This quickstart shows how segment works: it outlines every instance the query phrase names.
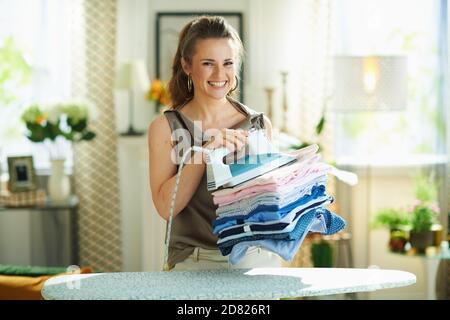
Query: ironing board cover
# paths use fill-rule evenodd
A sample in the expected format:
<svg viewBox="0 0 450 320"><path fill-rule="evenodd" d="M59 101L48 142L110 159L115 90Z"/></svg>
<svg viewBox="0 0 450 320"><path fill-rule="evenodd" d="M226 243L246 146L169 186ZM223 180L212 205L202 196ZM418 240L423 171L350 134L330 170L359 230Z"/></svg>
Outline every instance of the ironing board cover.
<svg viewBox="0 0 450 320"><path fill-rule="evenodd" d="M188 271L150 272L108 273L98 274L70 275L54 277L46 281L42 290L42 294L45 299L165 299L177 300L183 299L268 299L337 294L378 290L411 285L416 282L416 276L408 272L393 270L330 268L256 268L250 269Z"/></svg>

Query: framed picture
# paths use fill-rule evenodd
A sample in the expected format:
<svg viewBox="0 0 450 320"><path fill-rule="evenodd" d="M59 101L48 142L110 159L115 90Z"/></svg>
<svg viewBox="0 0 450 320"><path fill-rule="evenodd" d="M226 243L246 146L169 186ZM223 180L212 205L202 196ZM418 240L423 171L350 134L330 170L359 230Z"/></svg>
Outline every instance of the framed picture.
<svg viewBox="0 0 450 320"><path fill-rule="evenodd" d="M7 157L9 172L9 190L12 192L16 192L36 190L37 188L36 177L33 162L32 156L23 156L19 157Z"/></svg>
<svg viewBox="0 0 450 320"><path fill-rule="evenodd" d="M236 12L158 12L156 19L156 36L155 34L156 44L155 46L156 50L155 54L156 60L156 77L164 82L168 82L171 76L173 59L177 49L179 33L186 24L197 16L206 15L215 15L224 17L231 26L233 26L238 33L243 43L244 43L243 31L243 20L242 13ZM237 89L239 100L244 103L244 94L243 90L244 74L244 67L242 63L239 78L240 76L239 86Z"/></svg>

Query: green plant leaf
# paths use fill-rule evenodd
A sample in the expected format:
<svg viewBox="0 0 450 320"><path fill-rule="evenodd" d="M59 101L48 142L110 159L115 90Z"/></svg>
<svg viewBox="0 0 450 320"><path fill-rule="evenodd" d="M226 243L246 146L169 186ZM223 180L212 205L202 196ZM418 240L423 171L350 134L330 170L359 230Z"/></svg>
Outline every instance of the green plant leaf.
<svg viewBox="0 0 450 320"><path fill-rule="evenodd" d="M48 138L53 141L60 135L63 135L63 133L60 129L59 126L60 122L59 121L55 124L54 124L47 122L46 129L47 134L47 138Z"/></svg>
<svg viewBox="0 0 450 320"><path fill-rule="evenodd" d="M88 131L84 133L83 134L80 140L90 141L90 140L94 139L96 135L95 133L91 131Z"/></svg>
<svg viewBox="0 0 450 320"><path fill-rule="evenodd" d="M319 121L319 122L316 126L316 134L319 135L321 134L324 128L325 122L326 122L325 117L324 113Z"/></svg>
<svg viewBox="0 0 450 320"><path fill-rule="evenodd" d="M300 144L294 144L290 146L291 149L295 149L295 150L303 148L308 146L312 144L313 143L308 142L304 142Z"/></svg>
<svg viewBox="0 0 450 320"><path fill-rule="evenodd" d="M43 142L45 139L46 138L45 129L39 125L36 124L26 123L26 126L30 132L26 135L29 140L33 142Z"/></svg>
<svg viewBox="0 0 450 320"><path fill-rule="evenodd" d="M74 133L72 132L61 132L61 133L64 137L65 139L69 141L73 141L74 139Z"/></svg>
<svg viewBox="0 0 450 320"><path fill-rule="evenodd" d="M378 228L385 227L389 229L401 228L403 226L408 226L410 223L407 213L403 211L398 209L389 208L385 208L378 211L375 216L370 226L375 229Z"/></svg>
<svg viewBox="0 0 450 320"><path fill-rule="evenodd" d="M437 185L434 181L434 172L430 173L430 175L426 175L421 171L415 175L414 180L414 189L415 195L417 199L423 202L432 202L436 201L437 197L438 189Z"/></svg>
<svg viewBox="0 0 450 320"><path fill-rule="evenodd" d="M72 130L77 132L81 132L86 129L87 125L87 119L82 119L78 121L75 122L74 119L73 119L69 117L67 121L68 125L72 128Z"/></svg>
<svg viewBox="0 0 450 320"><path fill-rule="evenodd" d="M422 204L415 207L411 219L412 231L418 232L431 230L431 228L436 219L436 214L429 206L425 204Z"/></svg>
<svg viewBox="0 0 450 320"><path fill-rule="evenodd" d="M25 60L21 51L16 46L12 37L7 37L0 46L0 107L9 105L16 100L14 93L15 89L29 82L31 74L31 68Z"/></svg>

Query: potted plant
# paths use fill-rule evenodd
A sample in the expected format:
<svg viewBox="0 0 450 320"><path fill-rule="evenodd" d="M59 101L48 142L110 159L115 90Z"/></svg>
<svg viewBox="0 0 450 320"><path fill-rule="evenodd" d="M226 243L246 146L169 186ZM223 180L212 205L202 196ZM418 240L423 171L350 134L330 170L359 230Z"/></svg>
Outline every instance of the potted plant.
<svg viewBox="0 0 450 320"><path fill-rule="evenodd" d="M44 105L34 104L29 106L23 113L21 119L25 123L27 130L26 136L31 141L37 143L43 142L48 148L51 162L51 175L48 181L48 191L53 202L64 202L70 194L70 186L68 177L64 174L64 168L65 156L62 151L61 147L62 139L73 143L77 143L83 141L89 141L95 138L96 134L88 128L88 124L92 117L95 110L94 106L90 102L83 100L76 100L68 102L48 104Z"/></svg>
<svg viewBox="0 0 450 320"><path fill-rule="evenodd" d="M434 238L433 226L437 223L437 219L440 212L438 205L436 204L437 194L437 186L434 182L433 175L425 176L422 172L415 176L415 189L416 201L410 209L409 207L411 229L410 234L410 242L412 247L416 249L419 253L424 253L427 247L435 245Z"/></svg>
<svg viewBox="0 0 450 320"><path fill-rule="evenodd" d="M390 231L390 239L389 244L390 250L398 252L404 252L406 243L409 241L412 247L419 253L424 253L427 247L436 245L434 230L440 227L437 223L437 218L440 211L436 203L437 195L437 186L433 178L433 173L427 176L420 171L414 178L414 191L416 200L410 207L405 210L391 208L379 210L372 223L372 227L387 227Z"/></svg>
<svg viewBox="0 0 450 320"><path fill-rule="evenodd" d="M412 247L416 249L419 253L424 253L427 247L434 245L434 235L433 226L435 225L439 212L439 208L435 204L431 204L423 202L418 202L413 208L411 214L411 229L409 239Z"/></svg>
<svg viewBox="0 0 450 320"><path fill-rule="evenodd" d="M321 240L318 242L313 243L311 247L311 254L314 267L325 267L329 268L333 267L333 248L331 244L327 241L323 239L319 239Z"/></svg>
<svg viewBox="0 0 450 320"><path fill-rule="evenodd" d="M405 252L405 246L408 241L408 232L410 228L410 224L408 215L404 210L389 208L385 208L378 211L372 223L372 228L377 228L384 227L390 230L390 234L389 247L391 251L398 252Z"/></svg>

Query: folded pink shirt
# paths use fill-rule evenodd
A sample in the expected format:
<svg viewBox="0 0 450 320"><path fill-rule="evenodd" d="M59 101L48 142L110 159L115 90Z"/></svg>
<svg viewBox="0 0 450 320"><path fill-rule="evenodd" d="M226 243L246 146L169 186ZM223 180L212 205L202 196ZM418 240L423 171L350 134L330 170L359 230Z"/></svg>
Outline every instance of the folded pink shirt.
<svg viewBox="0 0 450 320"><path fill-rule="evenodd" d="M266 174L245 183L245 186L240 185L229 189L233 189L233 192L229 192L217 195L218 192L213 193L213 201L215 205L223 206L245 198L251 197L266 192L277 192L281 193L290 191L294 188L299 188L302 184L306 184L317 177L327 174L331 169L329 165L322 163L315 163L315 164L297 167L295 170L290 170L287 176L284 172L276 173L282 169L282 168L270 172L270 176Z"/></svg>
<svg viewBox="0 0 450 320"><path fill-rule="evenodd" d="M248 188L249 186L269 184L272 183L277 183L279 179L289 176L296 172L296 171L309 166L319 161L320 159L320 155L311 155L310 157L298 159L297 161L292 164L278 168L246 182L239 184L238 186L222 189L212 192L212 196L221 196L235 193L236 192Z"/></svg>
<svg viewBox="0 0 450 320"><path fill-rule="evenodd" d="M318 172L309 175L302 180L300 184L296 183L294 187L291 184L283 186L273 185L269 185L250 187L252 189L246 193L241 193L237 195L228 195L221 199L212 199L217 204L220 209L224 207L248 198L254 197L268 192L273 194L274 193L283 194L291 192L296 188L300 190L304 186L308 186L312 181L324 176L323 175L327 172Z"/></svg>

